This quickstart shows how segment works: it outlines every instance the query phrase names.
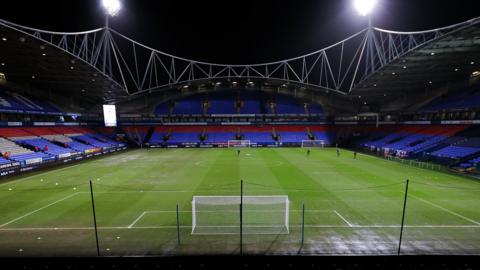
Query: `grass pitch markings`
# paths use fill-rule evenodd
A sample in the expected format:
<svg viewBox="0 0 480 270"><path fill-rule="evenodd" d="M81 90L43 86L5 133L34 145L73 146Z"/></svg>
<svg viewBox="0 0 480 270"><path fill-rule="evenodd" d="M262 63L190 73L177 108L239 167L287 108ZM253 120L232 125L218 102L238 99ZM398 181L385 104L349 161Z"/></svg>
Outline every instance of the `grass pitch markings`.
<svg viewBox="0 0 480 270"><path fill-rule="evenodd" d="M80 192L76 192L51 203L34 210L23 215L7 222L1 225L0 224L0 228L2 228L10 224L19 220L35 213L51 206L68 199L76 195L80 194Z"/></svg>
<svg viewBox="0 0 480 270"><path fill-rule="evenodd" d="M49 171L39 173L35 173L34 175L27 176L20 179L18 179L10 181L4 183L0 183L0 186L22 182L26 180L31 178L36 177L43 175L61 171L73 168L83 164L81 163L79 164L71 165L66 167L57 169L53 169Z"/></svg>
<svg viewBox="0 0 480 270"><path fill-rule="evenodd" d="M338 212L339 211L333 210L334 213L341 219L350 227L351 227L355 226L351 223Z"/></svg>
<svg viewBox="0 0 480 270"><path fill-rule="evenodd" d="M421 198L414 195L409 194L408 196L410 196L413 198L423 202L448 213L463 219L477 225L480 225L480 222L478 222L474 220L457 213L453 211L443 207L439 205L429 201Z"/></svg>
<svg viewBox="0 0 480 270"><path fill-rule="evenodd" d="M128 227L128 228L132 228L144 215L148 213L149 212L145 211L135 219Z"/></svg>

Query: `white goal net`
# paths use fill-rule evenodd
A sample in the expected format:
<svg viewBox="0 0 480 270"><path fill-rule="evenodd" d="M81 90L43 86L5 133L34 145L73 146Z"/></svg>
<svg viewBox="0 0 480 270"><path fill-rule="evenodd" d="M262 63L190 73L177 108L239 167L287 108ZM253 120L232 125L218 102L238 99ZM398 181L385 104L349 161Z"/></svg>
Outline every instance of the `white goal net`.
<svg viewBox="0 0 480 270"><path fill-rule="evenodd" d="M228 140L228 148L248 148L252 145L251 144L250 140Z"/></svg>
<svg viewBox="0 0 480 270"><path fill-rule="evenodd" d="M325 147L325 141L323 140L302 140L301 145L302 148L307 147L318 147L322 148Z"/></svg>
<svg viewBox="0 0 480 270"><path fill-rule="evenodd" d="M194 196L192 202L192 234L240 234L240 196ZM288 196L243 196L242 217L242 234L289 234L289 201Z"/></svg>

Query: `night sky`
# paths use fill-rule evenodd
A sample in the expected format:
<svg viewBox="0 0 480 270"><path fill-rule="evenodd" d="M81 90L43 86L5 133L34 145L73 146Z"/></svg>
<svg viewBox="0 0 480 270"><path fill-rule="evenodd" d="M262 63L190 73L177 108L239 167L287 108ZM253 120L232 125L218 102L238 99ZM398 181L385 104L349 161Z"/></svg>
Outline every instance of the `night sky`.
<svg viewBox="0 0 480 270"><path fill-rule="evenodd" d="M298 56L316 50L345 38L367 26L367 19L358 15L353 8L352 0L294 0L290 1L272 0L225 0L221 1L147 0L122 0L123 8L119 15L111 20L111 27L124 34L140 42L155 48L179 56L204 61L235 64L256 63ZM18 0L14 1L3 1L0 11L0 18L32 27L57 31L78 31L102 27L105 19L100 0L57 0L37 1ZM422 0L378 0L373 17L373 26L400 31L411 31L435 28L456 23L480 16L480 11L474 1L458 0L454 1Z"/></svg>

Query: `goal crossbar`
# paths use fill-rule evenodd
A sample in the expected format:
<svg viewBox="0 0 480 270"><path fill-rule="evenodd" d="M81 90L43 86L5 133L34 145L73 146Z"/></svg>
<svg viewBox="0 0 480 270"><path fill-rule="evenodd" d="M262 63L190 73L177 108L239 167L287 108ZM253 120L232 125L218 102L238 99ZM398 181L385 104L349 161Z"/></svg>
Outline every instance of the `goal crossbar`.
<svg viewBox="0 0 480 270"><path fill-rule="evenodd" d="M301 146L302 148L309 147L321 147L321 148L325 147L325 141L323 140L302 140L301 142Z"/></svg>
<svg viewBox="0 0 480 270"><path fill-rule="evenodd" d="M247 148L251 146L251 141L249 140L228 140L227 143L228 148L232 147L235 148L247 147Z"/></svg>
<svg viewBox="0 0 480 270"><path fill-rule="evenodd" d="M239 233L240 225L240 203L243 204L242 210L243 218L242 222L243 226L242 233L249 234L289 234L289 201L288 196L277 195L271 196L193 196L192 203L192 234L235 234Z"/></svg>

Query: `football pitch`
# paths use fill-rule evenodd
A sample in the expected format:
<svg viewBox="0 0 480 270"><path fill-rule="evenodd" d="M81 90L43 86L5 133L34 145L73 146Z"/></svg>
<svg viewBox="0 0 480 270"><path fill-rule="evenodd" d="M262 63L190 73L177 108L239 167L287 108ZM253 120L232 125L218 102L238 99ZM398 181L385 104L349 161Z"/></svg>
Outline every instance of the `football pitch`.
<svg viewBox="0 0 480 270"><path fill-rule="evenodd" d="M242 241L243 254L359 255L364 254L396 254L398 249L406 180L410 179L401 249L401 254L480 254L480 182L458 175L415 167L359 153L354 160L352 152L342 149L338 158L334 148L313 148L309 157L303 148L243 148L238 156L236 149L146 149L131 150L68 166L26 175L0 183L0 256L95 256L97 252L89 180L93 185L99 252L103 256L170 255L205 254L240 254L239 221L222 221L221 206L217 215L214 207L205 218L211 218L213 223L226 224L232 229L225 233L220 225L211 227L208 233L192 234L192 196L240 196L240 180L243 180L243 195L248 196L289 196L288 231L265 233L244 233ZM260 213L249 218L267 219Z"/></svg>

